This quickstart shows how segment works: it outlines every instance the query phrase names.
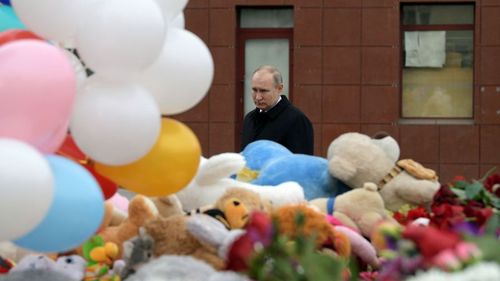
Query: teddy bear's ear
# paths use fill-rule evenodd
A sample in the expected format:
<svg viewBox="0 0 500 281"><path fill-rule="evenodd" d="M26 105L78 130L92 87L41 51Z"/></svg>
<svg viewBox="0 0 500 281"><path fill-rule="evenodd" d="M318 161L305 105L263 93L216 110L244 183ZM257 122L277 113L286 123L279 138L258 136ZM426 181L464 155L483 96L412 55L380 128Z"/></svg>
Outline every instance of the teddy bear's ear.
<svg viewBox="0 0 500 281"><path fill-rule="evenodd" d="M222 154L215 155L209 158L199 169L196 178L196 182L200 185L210 185L215 183L221 179L226 178L238 172L245 167L246 163L245 159L241 154L237 153L220 153Z"/></svg>
<svg viewBox="0 0 500 281"><path fill-rule="evenodd" d="M333 157L329 162L328 168L331 175L345 182L345 181L349 181L356 173L356 167L353 166L350 162L343 158L339 157Z"/></svg>

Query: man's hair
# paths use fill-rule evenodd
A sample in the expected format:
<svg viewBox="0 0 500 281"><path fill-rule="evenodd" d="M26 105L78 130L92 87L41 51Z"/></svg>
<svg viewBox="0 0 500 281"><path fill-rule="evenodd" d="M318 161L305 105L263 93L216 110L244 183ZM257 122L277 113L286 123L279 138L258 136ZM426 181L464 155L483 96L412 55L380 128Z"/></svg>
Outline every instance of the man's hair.
<svg viewBox="0 0 500 281"><path fill-rule="evenodd" d="M256 72L263 70L265 70L273 75L273 79L274 85L275 86L282 84L283 82L282 76L279 70L275 66L267 65L263 65L259 67L253 72L252 77L254 76Z"/></svg>

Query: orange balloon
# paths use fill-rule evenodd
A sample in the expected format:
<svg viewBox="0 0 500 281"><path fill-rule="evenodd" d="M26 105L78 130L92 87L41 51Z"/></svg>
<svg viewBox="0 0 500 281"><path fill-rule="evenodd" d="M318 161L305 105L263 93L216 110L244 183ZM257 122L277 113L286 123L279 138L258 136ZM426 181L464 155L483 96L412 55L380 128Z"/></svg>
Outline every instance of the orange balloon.
<svg viewBox="0 0 500 281"><path fill-rule="evenodd" d="M97 172L109 178L119 185L131 191L148 196L162 196L174 193L182 189L190 182L197 172L201 154L201 147L195 134L185 125L181 122L165 117L162 121L162 126L159 138L147 155L137 161L127 165L119 166L110 166L95 162L95 168Z"/></svg>

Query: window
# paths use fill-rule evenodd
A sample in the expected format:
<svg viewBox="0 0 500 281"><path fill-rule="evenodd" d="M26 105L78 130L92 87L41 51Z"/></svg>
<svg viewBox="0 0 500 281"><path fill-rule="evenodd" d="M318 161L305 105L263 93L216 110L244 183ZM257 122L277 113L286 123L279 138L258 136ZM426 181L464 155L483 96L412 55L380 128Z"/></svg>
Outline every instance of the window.
<svg viewBox="0 0 500 281"><path fill-rule="evenodd" d="M474 5L470 4L437 5L402 5L402 39L403 47L402 88L402 118L472 118L473 110L473 71Z"/></svg>

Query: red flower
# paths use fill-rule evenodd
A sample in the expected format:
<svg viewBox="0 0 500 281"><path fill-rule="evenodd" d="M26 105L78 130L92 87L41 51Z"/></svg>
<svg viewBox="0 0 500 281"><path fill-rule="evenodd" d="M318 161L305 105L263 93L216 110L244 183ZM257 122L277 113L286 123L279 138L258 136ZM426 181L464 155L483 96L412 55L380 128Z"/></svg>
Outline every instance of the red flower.
<svg viewBox="0 0 500 281"><path fill-rule="evenodd" d="M493 174L486 179L484 183L485 188L490 192L495 194L498 197L500 197L500 174Z"/></svg>
<svg viewBox="0 0 500 281"><path fill-rule="evenodd" d="M425 259L429 260L440 252L444 250L453 248L461 241L459 235L455 233L441 230L433 227L427 227L415 226L409 225L411 226L407 226L402 235L403 237L414 241L417 246Z"/></svg>
<svg viewBox="0 0 500 281"><path fill-rule="evenodd" d="M464 208L464 213L467 218L472 218L474 223L479 227L481 227L486 223L493 213L492 209L490 208L486 208L480 203L476 201L468 201Z"/></svg>
<svg viewBox="0 0 500 281"><path fill-rule="evenodd" d="M419 218L430 218L430 216L427 212L425 208L421 206L419 206L415 208L410 210L407 215L407 219L410 221L413 221Z"/></svg>
<svg viewBox="0 0 500 281"><path fill-rule="evenodd" d="M435 226L441 229L450 229L459 223L463 222L466 218L463 210L464 210L463 206L446 204L436 205L433 204L432 209L431 223Z"/></svg>
<svg viewBox="0 0 500 281"><path fill-rule="evenodd" d="M248 224L246 228L246 233L236 240L232 245L228 253L228 260L227 269L235 271L244 271L248 269L250 259L255 250L257 244L266 247L271 243L272 235L272 223L270 218L267 214L260 212L252 213Z"/></svg>
<svg viewBox="0 0 500 281"><path fill-rule="evenodd" d="M433 202L432 205L447 203L447 204L458 205L460 204L460 201L458 197L451 191L450 187L446 185L442 185L438 191L436 193L433 198Z"/></svg>

